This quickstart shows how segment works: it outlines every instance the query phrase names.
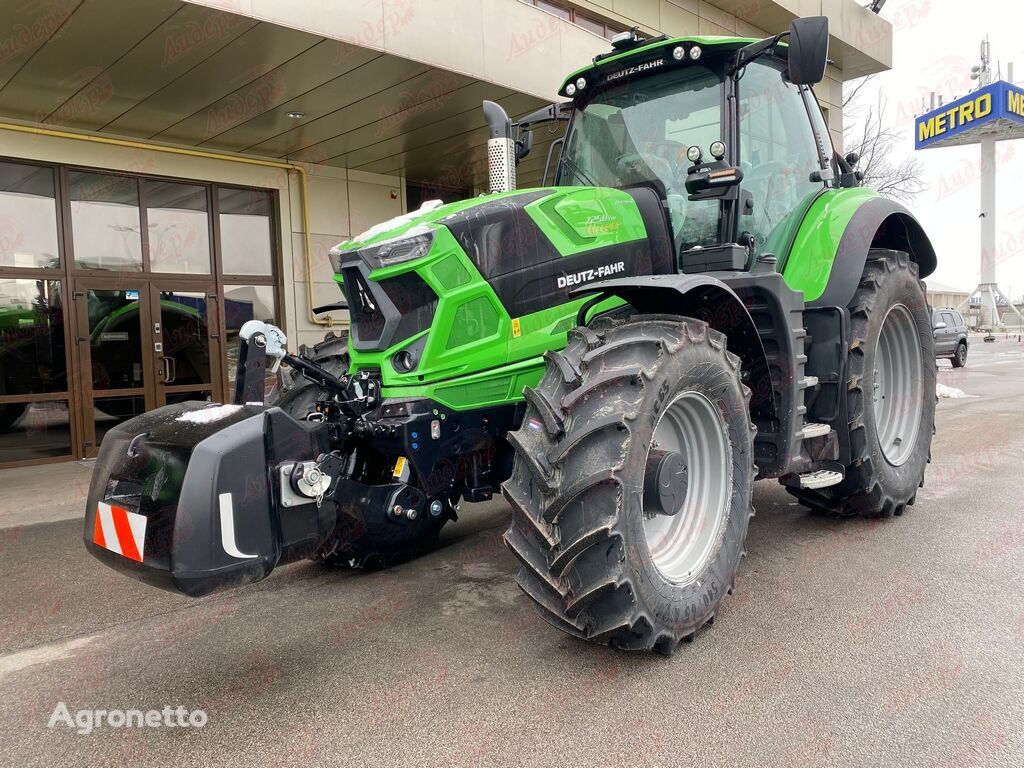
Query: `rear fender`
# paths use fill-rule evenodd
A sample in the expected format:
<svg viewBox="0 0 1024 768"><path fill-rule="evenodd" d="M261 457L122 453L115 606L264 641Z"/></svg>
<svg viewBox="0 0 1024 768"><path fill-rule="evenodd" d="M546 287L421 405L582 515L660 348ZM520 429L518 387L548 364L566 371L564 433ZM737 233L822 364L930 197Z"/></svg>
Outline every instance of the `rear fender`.
<svg viewBox="0 0 1024 768"><path fill-rule="evenodd" d="M917 219L906 207L894 201L880 197L870 188L829 190L819 197L812 206L782 267L786 282L793 289L803 291L809 307L847 306L858 286L870 248L884 248L905 251L918 265L920 277L924 278L935 270L937 260L934 248Z"/></svg>

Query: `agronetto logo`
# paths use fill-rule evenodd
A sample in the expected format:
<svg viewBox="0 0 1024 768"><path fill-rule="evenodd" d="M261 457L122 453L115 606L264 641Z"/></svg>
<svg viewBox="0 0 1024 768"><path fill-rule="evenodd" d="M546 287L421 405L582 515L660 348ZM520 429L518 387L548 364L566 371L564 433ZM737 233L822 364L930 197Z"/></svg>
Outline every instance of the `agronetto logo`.
<svg viewBox="0 0 1024 768"><path fill-rule="evenodd" d="M165 706L161 709L142 710L136 709L82 709L72 713L62 700L56 706L46 726L51 729L62 726L76 730L78 734L87 735L98 729L181 727L203 728L206 724L209 718L203 709L189 710L181 706L175 707Z"/></svg>

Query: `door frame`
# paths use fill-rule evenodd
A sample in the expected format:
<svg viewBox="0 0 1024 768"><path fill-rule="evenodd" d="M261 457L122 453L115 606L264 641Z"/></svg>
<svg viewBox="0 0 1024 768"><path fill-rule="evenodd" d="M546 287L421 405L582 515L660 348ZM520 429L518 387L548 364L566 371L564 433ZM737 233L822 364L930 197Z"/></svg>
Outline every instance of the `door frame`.
<svg viewBox="0 0 1024 768"><path fill-rule="evenodd" d="M74 320L73 354L80 380L77 415L81 450L83 458L95 458L99 448L96 438L94 411L96 398L115 397L143 397L145 410L152 410L156 402L155 362L152 358L153 346L149 280L141 273L118 273L107 276L98 274L87 277L74 277L71 282ZM116 389L95 390L93 386L92 361L87 295L87 290L128 290L139 289L139 314L142 386Z"/></svg>
<svg viewBox="0 0 1024 768"><path fill-rule="evenodd" d="M212 401L224 401L224 356L220 298L216 281L213 276L196 279L184 279L177 277L163 278L147 275L150 310L149 325L153 343L166 343L166 337L157 338L155 323L159 320L163 326L160 295L162 291L205 294L207 338L209 361L209 382L201 385L178 384L164 385L160 380L162 369L158 361L160 357L152 344L150 348L154 356L154 381L155 407L166 405L166 395L185 392L206 391Z"/></svg>
<svg viewBox="0 0 1024 768"><path fill-rule="evenodd" d="M140 291L149 289L150 284L182 290L205 291L208 296L208 326L211 337L211 398L224 402L233 391L228 384L228 336L222 294L235 285L270 286L274 293L273 309L279 325L287 331L283 237L288 236L281 207L281 189L212 178L151 173L72 162L47 161L0 153L0 162L48 168L52 171L58 262L48 266L32 267L0 266L0 275L5 279L57 281L60 285L63 305L66 391L3 396L1 403L66 402L69 414L70 450L68 454L1 461L0 468L26 466L92 458L96 455L94 413L90 406L94 403L89 350L82 348L78 338L89 336L86 310L83 325L75 295L80 286L107 289L141 286ZM150 271L149 237L142 237L142 271L112 272L85 269L75 262L69 181L70 171L83 171L132 179L137 184L140 230L148 232L147 181L169 181L206 187L211 263L211 274L163 273ZM268 195L270 219L271 274L227 274L223 272L219 190L241 190ZM151 319L143 327L142 342L147 345L145 354L152 352ZM136 396L146 398L145 387L127 389ZM121 390L103 390L99 396L119 396ZM156 405L155 381L152 397L146 403L148 409ZM151 301L146 303L152 315Z"/></svg>

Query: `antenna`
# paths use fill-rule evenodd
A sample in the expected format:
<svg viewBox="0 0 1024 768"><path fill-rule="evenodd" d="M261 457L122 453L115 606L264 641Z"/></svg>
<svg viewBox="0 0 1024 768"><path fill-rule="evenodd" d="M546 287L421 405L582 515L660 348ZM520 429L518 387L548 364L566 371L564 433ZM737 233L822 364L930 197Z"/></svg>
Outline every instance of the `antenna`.
<svg viewBox="0 0 1024 768"><path fill-rule="evenodd" d="M978 81L978 88L984 87L992 82L992 73L990 65L990 43L987 35L982 41L980 47L980 55L981 63L971 67L970 79Z"/></svg>

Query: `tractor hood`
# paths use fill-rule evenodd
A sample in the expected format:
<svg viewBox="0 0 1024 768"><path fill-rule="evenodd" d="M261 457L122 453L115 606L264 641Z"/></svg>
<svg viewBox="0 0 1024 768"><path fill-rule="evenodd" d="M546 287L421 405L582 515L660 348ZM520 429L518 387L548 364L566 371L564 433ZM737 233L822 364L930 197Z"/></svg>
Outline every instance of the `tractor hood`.
<svg viewBox="0 0 1024 768"><path fill-rule="evenodd" d="M528 189L482 196L446 205L430 205L379 225L332 250L332 263L347 300L351 320L349 344L352 365L381 368L386 385L427 382L449 377L474 366L469 352L484 351L496 361L507 358L507 346L523 344L522 357L537 353L527 343L520 323L536 323L548 333L564 333L583 299L572 295L572 289L607 278L672 271L673 251L659 197L653 190L571 186Z"/></svg>
<svg viewBox="0 0 1024 768"><path fill-rule="evenodd" d="M397 240L415 232L429 230L449 216L494 201L528 192L533 192L541 190L516 190L508 192L482 195L476 197L445 204L438 200L426 201L417 209L377 224L347 241L343 241L332 249L332 253L339 254L381 244L388 241ZM553 192L554 188L545 191Z"/></svg>

